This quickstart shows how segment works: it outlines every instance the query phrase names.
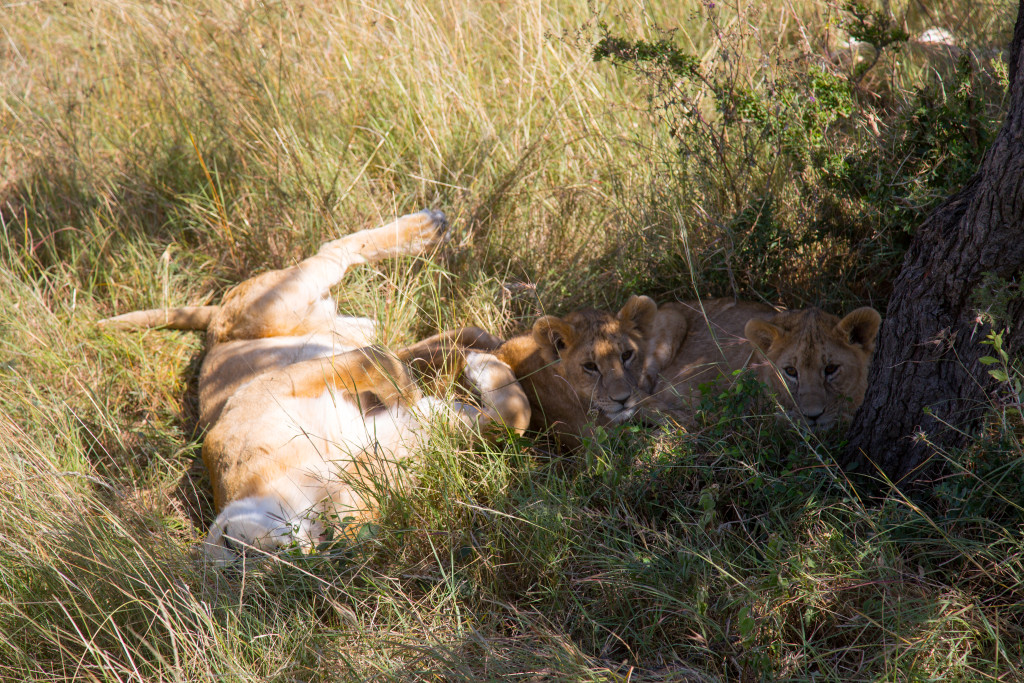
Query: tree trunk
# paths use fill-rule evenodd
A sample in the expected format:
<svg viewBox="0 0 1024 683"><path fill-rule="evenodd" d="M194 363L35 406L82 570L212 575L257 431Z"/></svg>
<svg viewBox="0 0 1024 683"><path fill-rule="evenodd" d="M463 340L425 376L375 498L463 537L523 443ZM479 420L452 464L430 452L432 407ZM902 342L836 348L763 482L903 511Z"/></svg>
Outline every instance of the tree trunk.
<svg viewBox="0 0 1024 683"><path fill-rule="evenodd" d="M990 329L979 322L973 295L987 272L1019 284L1024 266L1024 27L1024 0L1021 1L1010 51L1008 112L1002 127L977 172L966 185L925 220L912 241L890 299L869 378L869 389L849 431L849 444L841 460L860 474L876 476L881 472L900 485L907 485L934 471L940 450L961 445L979 426L996 384L978 358L992 353L991 348L980 344ZM1024 297L1018 296L1010 303L1004 346L1012 355L1024 341Z"/></svg>

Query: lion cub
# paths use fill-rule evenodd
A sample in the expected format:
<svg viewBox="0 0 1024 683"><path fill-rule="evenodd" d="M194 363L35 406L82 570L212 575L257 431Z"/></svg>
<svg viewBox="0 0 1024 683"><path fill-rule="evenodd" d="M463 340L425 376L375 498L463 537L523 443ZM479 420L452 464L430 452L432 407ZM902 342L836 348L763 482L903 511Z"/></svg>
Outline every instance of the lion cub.
<svg viewBox="0 0 1024 683"><path fill-rule="evenodd" d="M583 438L591 434L592 424L605 425L623 422L631 418L648 394L648 389L640 385L645 359L646 339L650 336L658 311L656 303L647 296L632 296L617 314L589 309L573 312L562 318L547 316L537 319L530 332L508 340L494 354L512 369L525 391L531 406L530 428L535 431L551 430L563 448L571 449L580 446Z"/></svg>
<svg viewBox="0 0 1024 683"><path fill-rule="evenodd" d="M717 299L702 302L668 303L660 307L649 338L643 381L652 386L652 396L644 402L644 411L653 410L686 421L699 397L699 386L744 367L754 368L760 380L773 390L787 416L814 429L823 429L850 419L862 401L867 387L867 374L881 320L879 313L870 307L857 308L841 319L815 308L778 311L764 304Z"/></svg>
<svg viewBox="0 0 1024 683"><path fill-rule="evenodd" d="M200 371L200 424L207 429L202 455L213 485L216 516L201 550L212 559L228 559L249 547L269 551L294 545L311 549L325 531L325 519L370 516L382 489L399 479L398 463L416 453L434 420L482 427L494 423L521 433L530 422L530 405L510 368L490 353L501 341L480 330L468 328L439 335L392 354L372 346L375 321L339 315L330 291L351 267L393 256L421 254L443 239L447 222L440 212L422 211L375 229L364 230L324 244L315 255L290 268L260 274L230 289L219 306L139 311L100 321L110 326L206 330L208 349ZM426 396L414 380L410 365L453 367L479 395L482 407Z"/></svg>

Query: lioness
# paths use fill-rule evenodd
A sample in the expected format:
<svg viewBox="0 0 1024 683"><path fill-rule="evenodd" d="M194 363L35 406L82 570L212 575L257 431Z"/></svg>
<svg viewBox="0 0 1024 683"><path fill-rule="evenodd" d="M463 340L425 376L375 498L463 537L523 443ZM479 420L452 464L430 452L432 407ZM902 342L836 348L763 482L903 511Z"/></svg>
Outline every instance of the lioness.
<svg viewBox="0 0 1024 683"><path fill-rule="evenodd" d="M881 319L879 313L870 307L857 308L841 319L815 308L779 312L764 304L718 299L700 302L668 303L660 306L649 337L644 381L653 384L652 397L644 401L644 411L658 411L686 421L699 395L699 385L719 378L739 368L752 367L777 396L787 416L814 429L823 429L850 418L862 401L866 388L867 373Z"/></svg>
<svg viewBox="0 0 1024 683"><path fill-rule="evenodd" d="M562 447L571 449L579 446L583 437L590 435L592 426L620 423L632 417L650 389L640 385L645 359L646 342L657 314L657 304L647 296L632 296L616 315L591 309L574 312L562 318L546 315L535 322L530 332L509 340L495 352L496 357L511 367L525 390L531 405L530 428L535 431L552 430Z"/></svg>
<svg viewBox="0 0 1024 683"><path fill-rule="evenodd" d="M501 341L480 330L468 328L439 335L393 354L371 346L375 324L370 319L340 316L329 292L351 266L398 255L422 253L442 240L447 224L442 213L423 210L376 229L364 230L324 244L317 254L292 267L260 274L230 289L221 305L135 312L100 321L106 325L206 330L208 349L199 375L200 423L208 429L202 455L213 485L217 516L201 549L213 559L228 559L249 546L269 551L295 544L309 549L324 532L324 520L335 517L363 518L370 514L382 484L396 476L396 464L415 452L435 416L454 424L484 426L495 422L521 433L529 423L531 409L511 369L490 353ZM406 364L454 365L480 396L481 407L424 396Z"/></svg>

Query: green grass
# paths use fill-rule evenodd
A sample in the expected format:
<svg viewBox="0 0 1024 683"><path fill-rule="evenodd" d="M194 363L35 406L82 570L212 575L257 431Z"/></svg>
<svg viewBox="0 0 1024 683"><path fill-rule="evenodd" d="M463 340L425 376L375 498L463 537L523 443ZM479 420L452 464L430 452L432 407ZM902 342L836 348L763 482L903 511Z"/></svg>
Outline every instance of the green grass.
<svg viewBox="0 0 1024 683"><path fill-rule="evenodd" d="M344 310L380 319L383 342L396 346L460 323L514 335L540 314L587 305L616 308L634 291L666 299L725 294L841 309L869 302L880 309L916 222L969 175L1004 112L999 49L1009 43L1014 3L890 3L899 25L913 37L935 25L953 30L970 58L961 62L913 42L863 59L844 46L850 14L828 2L632 5L442 2L233 4L214 0L198 3L11 3L0 14L0 680L356 680L834 681L1019 680L1024 677L1024 558L1019 398L994 405L991 426L963 452L943 453L949 475L912 499L893 491L862 500L828 456L842 435L818 442L749 409L749 395L709 397L699 428L690 433L632 427L609 432L577 456L563 458L526 439L473 450L451 435L439 434L416 467L419 486L383 499L380 524L320 555L224 569L206 566L191 554L212 516L196 430L195 386L201 342L197 335L153 331L131 334L98 329L96 319L137 308L215 302L228 286L252 274L294 262L328 239L427 206L445 210L455 228L452 243L432 262L405 260L354 273L336 293ZM605 32L634 41L667 39L700 62L709 83L666 81L664 65L594 63L591 49ZM849 114L835 118L809 103L809 93L848 104Z"/></svg>

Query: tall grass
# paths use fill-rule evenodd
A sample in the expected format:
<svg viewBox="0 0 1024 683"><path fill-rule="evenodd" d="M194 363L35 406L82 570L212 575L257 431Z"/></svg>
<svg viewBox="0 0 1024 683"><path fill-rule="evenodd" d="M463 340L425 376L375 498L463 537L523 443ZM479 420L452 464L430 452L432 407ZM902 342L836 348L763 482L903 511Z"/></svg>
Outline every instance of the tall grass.
<svg viewBox="0 0 1024 683"><path fill-rule="evenodd" d="M238 3L8 3L0 12L0 678L7 680L837 680L1020 680L1024 630L1019 404L994 405L992 427L968 451L944 454L952 474L926 495L861 500L828 457L829 446L746 410L748 396L709 394L701 428L689 433L631 427L606 433L580 454L565 459L526 439L473 450L451 435L439 433L416 466L418 486L383 499L380 523L321 554L215 569L191 555L212 516L196 430L195 385L201 339L175 332L111 333L93 322L134 308L211 302L244 276L295 262L325 240L427 206L445 210L454 226L453 241L432 262L404 260L353 273L337 293L343 309L382 321L382 342L396 346L452 324L475 324L508 336L539 314L588 305L613 307L635 290L665 298L717 293L840 306L881 301L915 218L964 175L1002 114L998 49L1007 42L1014 5L892 3L893 13L913 37L932 25L953 29L972 69L966 77L943 50L910 43L857 74L866 46L846 46L848 14L831 2L624 5L524 2ZM846 166L794 165L752 120L729 121L707 108L709 130L756 142L750 166L697 165L703 139L676 126L657 73L594 62L591 48L606 33L656 42L670 26L672 44L754 96L768 83L798 84L809 63L847 84L855 114L821 122L817 147ZM946 129L950 111L968 123Z"/></svg>

